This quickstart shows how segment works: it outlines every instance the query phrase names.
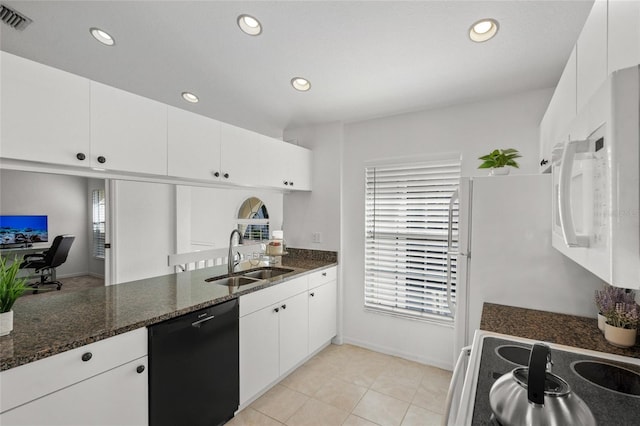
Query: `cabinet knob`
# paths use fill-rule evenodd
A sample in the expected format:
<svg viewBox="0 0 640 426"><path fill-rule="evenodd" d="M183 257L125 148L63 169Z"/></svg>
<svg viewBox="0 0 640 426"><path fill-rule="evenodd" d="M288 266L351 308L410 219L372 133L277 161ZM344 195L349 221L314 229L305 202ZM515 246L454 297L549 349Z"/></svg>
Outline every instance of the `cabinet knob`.
<svg viewBox="0 0 640 426"><path fill-rule="evenodd" d="M219 177L220 175L221 174L217 171L212 174L216 177Z"/></svg>
<svg viewBox="0 0 640 426"><path fill-rule="evenodd" d="M293 180L292 182L291 180L289 183L290 186L293 186L294 184Z"/></svg>
<svg viewBox="0 0 640 426"><path fill-rule="evenodd" d="M280 307L284 310L286 309L286 304L284 304Z"/></svg>
<svg viewBox="0 0 640 426"><path fill-rule="evenodd" d="M81 161L85 160L86 159L86 155L85 154L80 152L76 154L76 158Z"/></svg>
<svg viewBox="0 0 640 426"><path fill-rule="evenodd" d="M315 293L311 292L313 293L310 293L310 296L313 297L315 296Z"/></svg>
<svg viewBox="0 0 640 426"><path fill-rule="evenodd" d="M548 162L548 160L544 159L543 158L540 162L540 166L543 166L547 164Z"/></svg>
<svg viewBox="0 0 640 426"><path fill-rule="evenodd" d="M106 162L106 158L103 156L98 156L97 159L97 161L101 164L105 163Z"/></svg>
<svg viewBox="0 0 640 426"><path fill-rule="evenodd" d="M323 277L326 277L327 275L326 271L325 273L324 271L322 274Z"/></svg>
<svg viewBox="0 0 640 426"><path fill-rule="evenodd" d="M145 369L145 366L144 365L140 365L136 368L136 372L139 374L143 373Z"/></svg>
<svg viewBox="0 0 640 426"><path fill-rule="evenodd" d="M89 361L92 357L92 353L90 352L86 352L88 353L84 353L81 358L83 362L85 362Z"/></svg>
<svg viewBox="0 0 640 426"><path fill-rule="evenodd" d="M287 181L285 181L283 182L285 186L288 186L289 184L289 182Z"/></svg>
<svg viewBox="0 0 640 426"><path fill-rule="evenodd" d="M223 175L225 179L228 179L229 178L229 174L228 173L224 173L224 175Z"/></svg>
<svg viewBox="0 0 640 426"><path fill-rule="evenodd" d="M274 312L277 313L279 312L279 308L275 307L277 308L274 308Z"/></svg>

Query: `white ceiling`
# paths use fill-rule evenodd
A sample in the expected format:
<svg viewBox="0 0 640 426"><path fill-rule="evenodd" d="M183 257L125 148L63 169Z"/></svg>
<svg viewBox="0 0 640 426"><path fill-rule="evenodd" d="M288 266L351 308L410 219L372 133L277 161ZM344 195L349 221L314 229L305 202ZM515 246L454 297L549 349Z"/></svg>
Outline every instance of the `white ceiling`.
<svg viewBox="0 0 640 426"><path fill-rule="evenodd" d="M5 4L34 20L24 31L16 31L1 23L0 49L117 87L226 122L278 137L285 128L339 120L347 122L472 101L555 85L590 10L594 0L534 1L211 1L24 1L0 0ZM499 34L491 41L479 44L470 41L467 34L471 23L490 16L500 22ZM239 31L235 18L245 12L261 20L265 30L256 38ZM103 28L116 38L116 47L105 47L89 35L89 27ZM294 92L289 83L293 76L307 77L313 85L309 93ZM200 103L190 106L179 97L182 91L191 91L200 97Z"/></svg>

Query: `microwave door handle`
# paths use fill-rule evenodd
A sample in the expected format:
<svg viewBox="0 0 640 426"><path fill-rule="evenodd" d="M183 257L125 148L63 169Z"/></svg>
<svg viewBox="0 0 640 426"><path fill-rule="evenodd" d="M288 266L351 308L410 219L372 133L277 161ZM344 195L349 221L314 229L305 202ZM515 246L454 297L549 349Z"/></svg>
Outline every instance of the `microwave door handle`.
<svg viewBox="0 0 640 426"><path fill-rule="evenodd" d="M453 210L456 202L459 198L459 193L457 189L452 195L449 201L448 214L447 244L446 261L446 292L447 304L452 315L455 316L456 306L452 299L452 275L451 271L452 261L451 263L452 256L459 254L453 251L452 243L453 239Z"/></svg>
<svg viewBox="0 0 640 426"><path fill-rule="evenodd" d="M572 172L575 156L577 152L583 152L587 149L589 140L577 140L575 141L569 141L566 145L563 152L560 166L558 192L558 205L560 225L565 244L569 247L588 247L588 241L586 238L577 236L573 219L571 205L571 182Z"/></svg>

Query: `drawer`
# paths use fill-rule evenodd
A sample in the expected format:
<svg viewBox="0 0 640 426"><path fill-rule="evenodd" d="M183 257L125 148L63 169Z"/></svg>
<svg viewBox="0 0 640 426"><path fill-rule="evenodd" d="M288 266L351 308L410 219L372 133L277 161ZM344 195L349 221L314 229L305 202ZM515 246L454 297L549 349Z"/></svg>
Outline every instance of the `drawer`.
<svg viewBox="0 0 640 426"><path fill-rule="evenodd" d="M0 413L28 402L136 359L147 355L147 328L142 328L109 338L4 371L0 375ZM91 353L91 359L83 361L83 355Z"/></svg>
<svg viewBox="0 0 640 426"><path fill-rule="evenodd" d="M308 276L309 278L309 289L311 289L331 281L335 281L337 276L337 267L336 266L314 272Z"/></svg>
<svg viewBox="0 0 640 426"><path fill-rule="evenodd" d="M308 277L307 275L297 278L242 296L239 297L240 308L240 317L241 317L276 303L300 293L308 291Z"/></svg>

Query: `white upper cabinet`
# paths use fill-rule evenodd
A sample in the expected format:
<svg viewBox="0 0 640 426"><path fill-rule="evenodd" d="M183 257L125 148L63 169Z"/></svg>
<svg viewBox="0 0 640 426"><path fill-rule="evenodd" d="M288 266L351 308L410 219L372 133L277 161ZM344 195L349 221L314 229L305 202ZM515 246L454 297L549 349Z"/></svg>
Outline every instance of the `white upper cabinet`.
<svg viewBox="0 0 640 426"><path fill-rule="evenodd" d="M609 0L608 7L608 73L635 65L640 64L640 1L620 0Z"/></svg>
<svg viewBox="0 0 640 426"><path fill-rule="evenodd" d="M0 155L5 158L78 166L89 166L90 148L89 90L90 80L4 52L0 52L1 122L1 138Z"/></svg>
<svg viewBox="0 0 640 426"><path fill-rule="evenodd" d="M91 144L92 154L91 163L92 167L137 173L163 175L167 175L167 105L118 89L95 82L91 82Z"/></svg>
<svg viewBox="0 0 640 426"><path fill-rule="evenodd" d="M312 152L308 149L289 143L269 138L263 137L270 140L263 140L263 152L262 156L264 160L269 166L269 173L267 177L267 185L284 189L309 191L312 187Z"/></svg>
<svg viewBox="0 0 640 426"><path fill-rule="evenodd" d="M168 176L214 181L221 180L221 122L180 109L168 106Z"/></svg>
<svg viewBox="0 0 640 426"><path fill-rule="evenodd" d="M577 111L580 111L590 98L607 78L607 0L596 0L578 39L577 46Z"/></svg>
<svg viewBox="0 0 640 426"><path fill-rule="evenodd" d="M264 179L267 172L267 165L261 155L261 135L254 132L224 123L221 123L221 149L222 181L242 185L250 185L259 186L264 185Z"/></svg>

